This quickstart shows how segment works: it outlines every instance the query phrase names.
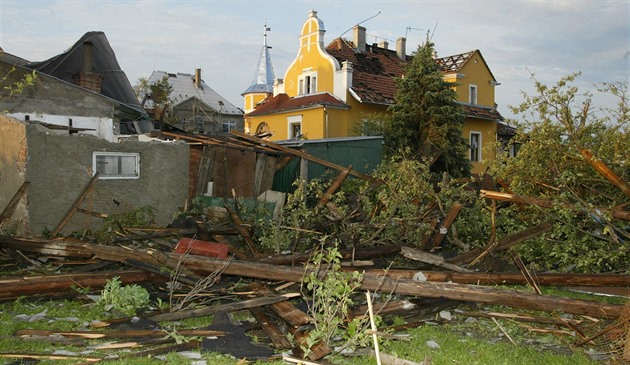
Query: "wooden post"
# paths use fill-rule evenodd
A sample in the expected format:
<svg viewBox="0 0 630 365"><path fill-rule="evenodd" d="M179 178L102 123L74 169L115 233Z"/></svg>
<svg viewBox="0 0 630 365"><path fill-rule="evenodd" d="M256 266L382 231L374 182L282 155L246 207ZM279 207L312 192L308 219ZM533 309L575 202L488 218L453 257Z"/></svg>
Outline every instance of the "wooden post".
<svg viewBox="0 0 630 365"><path fill-rule="evenodd" d="M332 195L341 185L348 175L352 169L352 165L349 165L347 169L343 170L337 177L318 202L317 206L320 207L325 205L329 200Z"/></svg>
<svg viewBox="0 0 630 365"><path fill-rule="evenodd" d="M28 183L27 181L24 181L13 196L12 198L0 215L0 226L11 217L18 203L26 190Z"/></svg>
<svg viewBox="0 0 630 365"><path fill-rule="evenodd" d="M81 204L91 190L97 180L99 175L98 170L94 175L88 182L81 193L77 198L61 221L53 231L50 236L52 238L56 237L78 209Z"/></svg>

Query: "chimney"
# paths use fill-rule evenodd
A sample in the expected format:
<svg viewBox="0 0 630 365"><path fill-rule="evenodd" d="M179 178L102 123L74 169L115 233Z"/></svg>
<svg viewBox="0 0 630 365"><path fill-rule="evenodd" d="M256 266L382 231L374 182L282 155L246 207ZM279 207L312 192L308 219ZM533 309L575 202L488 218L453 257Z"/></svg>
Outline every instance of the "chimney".
<svg viewBox="0 0 630 365"><path fill-rule="evenodd" d="M83 45L83 64L82 71L86 73L91 73L92 71L93 50L93 46L91 42L84 42Z"/></svg>
<svg viewBox="0 0 630 365"><path fill-rule="evenodd" d="M97 93L101 93L102 89L102 82L103 78L98 74L92 72L93 54L93 44L90 42L83 42L83 57L82 70L76 75L74 75L75 84L80 87L93 91Z"/></svg>
<svg viewBox="0 0 630 365"><path fill-rule="evenodd" d="M399 37L396 42L396 52L398 57L403 60L406 60L406 38L402 37Z"/></svg>
<svg viewBox="0 0 630 365"><path fill-rule="evenodd" d="M388 45L389 43L385 40L382 41L378 43L378 47L382 48L386 50L388 49Z"/></svg>
<svg viewBox="0 0 630 365"><path fill-rule="evenodd" d="M361 52L365 52L366 48L366 28L358 25L357 25L353 27L353 32L354 38L353 40L356 48Z"/></svg>
<svg viewBox="0 0 630 365"><path fill-rule="evenodd" d="M195 72L194 83L196 88L199 89L201 88L201 70L200 68L196 68Z"/></svg>

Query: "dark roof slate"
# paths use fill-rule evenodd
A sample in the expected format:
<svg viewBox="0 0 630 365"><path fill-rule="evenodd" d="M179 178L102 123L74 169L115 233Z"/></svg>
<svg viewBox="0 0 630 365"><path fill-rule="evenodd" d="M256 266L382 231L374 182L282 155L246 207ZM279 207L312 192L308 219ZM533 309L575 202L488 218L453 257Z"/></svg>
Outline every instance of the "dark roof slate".
<svg viewBox="0 0 630 365"><path fill-rule="evenodd" d="M120 67L113 50L110 45L103 31L93 31L85 34L71 47L65 52L44 61L26 63L24 66L55 77L69 83L74 84L73 77L81 72L83 68L83 46L85 42L89 42L93 44L92 68L92 72L99 74L102 78L101 90L101 94L118 101L140 111L144 112L127 77Z"/></svg>

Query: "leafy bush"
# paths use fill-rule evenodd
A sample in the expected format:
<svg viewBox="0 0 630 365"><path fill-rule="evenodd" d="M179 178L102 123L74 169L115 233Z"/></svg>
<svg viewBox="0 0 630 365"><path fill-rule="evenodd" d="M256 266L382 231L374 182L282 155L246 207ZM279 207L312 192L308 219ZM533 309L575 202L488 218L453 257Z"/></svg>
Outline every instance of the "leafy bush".
<svg viewBox="0 0 630 365"><path fill-rule="evenodd" d="M119 277L115 277L109 280L108 280L104 288L101 292L99 303L107 307L110 306L114 309L126 315L132 315L136 314L137 310L146 307L150 306L150 297L148 291L144 288L136 284L134 284L123 286Z"/></svg>

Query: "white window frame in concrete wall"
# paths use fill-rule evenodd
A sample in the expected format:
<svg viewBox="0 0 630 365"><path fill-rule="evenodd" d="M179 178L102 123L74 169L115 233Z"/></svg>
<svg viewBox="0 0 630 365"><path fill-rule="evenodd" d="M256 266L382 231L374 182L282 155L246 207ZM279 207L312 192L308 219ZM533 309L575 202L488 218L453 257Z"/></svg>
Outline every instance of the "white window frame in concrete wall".
<svg viewBox="0 0 630 365"><path fill-rule="evenodd" d="M228 120L223 120L222 123L222 130L224 133L228 133L232 130L235 130L236 128L236 121Z"/></svg>
<svg viewBox="0 0 630 365"><path fill-rule="evenodd" d="M469 84L469 103L472 104L477 104L478 102L478 89L477 85L471 84Z"/></svg>
<svg viewBox="0 0 630 365"><path fill-rule="evenodd" d="M482 133L479 131L470 131L469 138L470 148L470 152L469 157L472 162L480 162L482 159ZM473 145L473 136L478 136L476 151L476 156L473 155L474 150Z"/></svg>
<svg viewBox="0 0 630 365"><path fill-rule="evenodd" d="M99 172L99 179L139 179L140 175L140 153L116 152L101 152L93 151L93 173ZM115 168L116 172L111 170L109 171L99 167L99 165L105 163L112 163L116 164Z"/></svg>
<svg viewBox="0 0 630 365"><path fill-rule="evenodd" d="M295 126L299 126L300 131L300 135L302 134L302 115L297 115L295 116L291 116L287 117L288 128L287 133L287 139L295 139L300 136L299 135L294 135L294 128Z"/></svg>
<svg viewBox="0 0 630 365"><path fill-rule="evenodd" d="M308 70L304 70L298 77L298 95L304 95L313 94L317 92L317 75L318 77L317 71Z"/></svg>

